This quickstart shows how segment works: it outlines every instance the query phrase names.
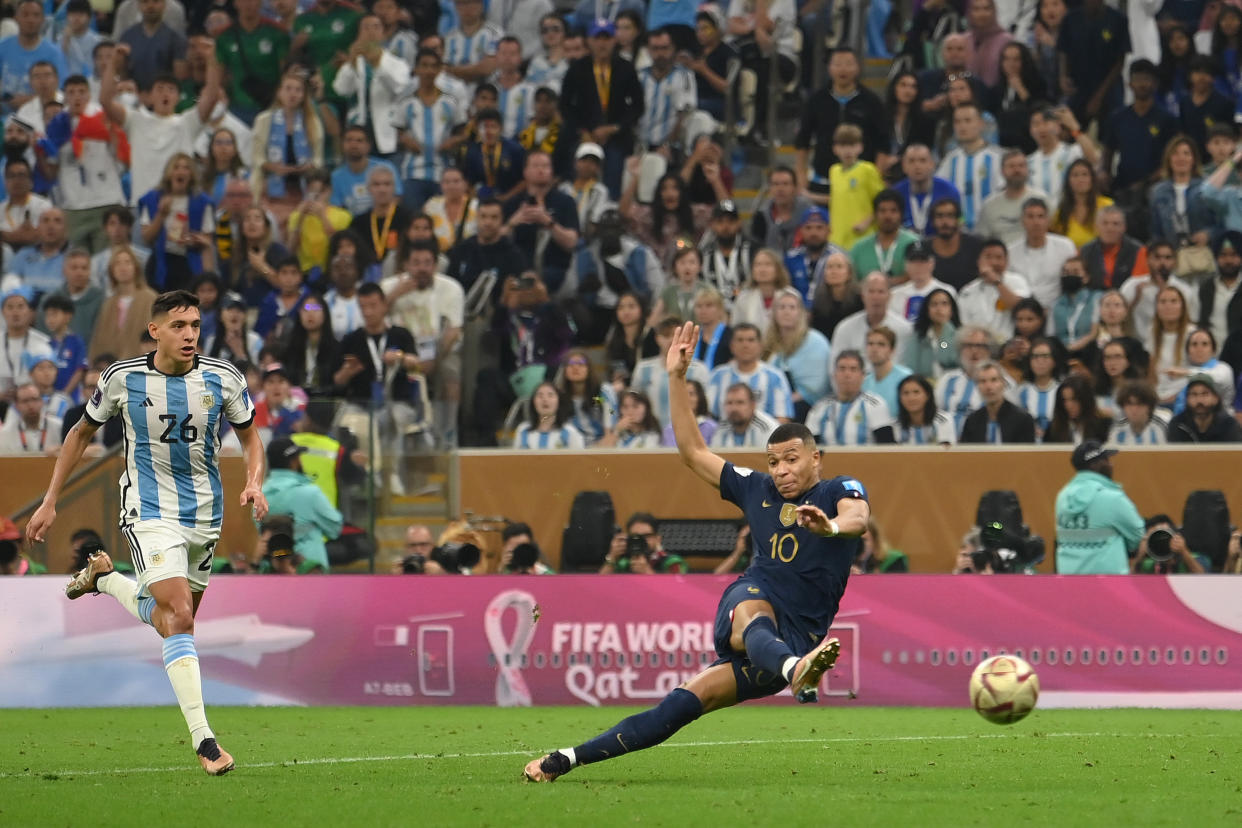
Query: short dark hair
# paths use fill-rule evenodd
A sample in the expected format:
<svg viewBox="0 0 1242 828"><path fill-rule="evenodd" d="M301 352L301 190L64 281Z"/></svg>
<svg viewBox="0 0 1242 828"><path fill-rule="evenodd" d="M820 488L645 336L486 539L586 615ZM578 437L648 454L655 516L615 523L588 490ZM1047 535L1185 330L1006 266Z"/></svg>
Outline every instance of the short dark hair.
<svg viewBox="0 0 1242 828"><path fill-rule="evenodd" d="M795 440L799 440L808 446L815 446L815 436L805 424L796 422L790 422L779 425L769 436L766 442L768 446Z"/></svg>
<svg viewBox="0 0 1242 828"><path fill-rule="evenodd" d="M359 298L366 296L377 296L381 299L387 299L384 292L378 283L372 282L360 284L357 290L357 294Z"/></svg>
<svg viewBox="0 0 1242 828"><path fill-rule="evenodd" d="M1006 245L1001 239L994 237L984 239L979 249L980 253L990 248L1000 248L1008 259L1008 249Z"/></svg>
<svg viewBox="0 0 1242 828"><path fill-rule="evenodd" d="M507 34L499 39L496 43L497 46L502 43L514 43L518 45L520 51L522 46L520 39L512 35Z"/></svg>
<svg viewBox="0 0 1242 828"><path fill-rule="evenodd" d="M127 206L115 205L105 208L102 218L102 223L106 225L107 219L115 217L125 226L131 228L134 226L135 220L133 213Z"/></svg>
<svg viewBox="0 0 1242 828"><path fill-rule="evenodd" d="M331 185L331 171L325 167L314 167L304 175L304 181L308 184L314 182L318 182L327 185Z"/></svg>
<svg viewBox="0 0 1242 828"><path fill-rule="evenodd" d="M488 107L482 110L476 115L476 122L481 123L488 121L503 123L503 119L498 109Z"/></svg>
<svg viewBox="0 0 1242 828"><path fill-rule="evenodd" d="M425 58L428 57L434 58L437 64L442 64L443 60L442 56L436 50L420 47L416 53L415 66Z"/></svg>
<svg viewBox="0 0 1242 828"><path fill-rule="evenodd" d="M72 85L84 86L89 87L89 81L84 75L78 74L68 76L63 84L63 88L67 88Z"/></svg>
<svg viewBox="0 0 1242 828"><path fill-rule="evenodd" d="M532 529L527 523L521 522L511 522L506 524L502 530L501 542L506 542L511 539L523 535L528 535L533 539L534 535Z"/></svg>
<svg viewBox="0 0 1242 828"><path fill-rule="evenodd" d="M439 247L437 242L433 239L421 239L408 242L404 255L404 260L408 261L410 257L414 252L421 251L426 252L431 255L433 261L439 256Z"/></svg>
<svg viewBox="0 0 1242 828"><path fill-rule="evenodd" d="M370 137L365 127L359 124L352 124L346 127L345 127L341 134L342 140L346 134L353 132L357 132L360 134L370 142Z"/></svg>
<svg viewBox="0 0 1242 828"><path fill-rule="evenodd" d="M1194 54L1187 63L1187 74L1201 73L1215 76L1218 72L1215 60L1210 55Z"/></svg>
<svg viewBox="0 0 1242 828"><path fill-rule="evenodd" d="M956 198L946 196L938 199L933 202L930 209L931 214L934 216L939 209L945 206L950 206L954 209L956 216L960 219L962 212L960 204Z"/></svg>
<svg viewBox="0 0 1242 828"><path fill-rule="evenodd" d="M1236 141L1237 139L1237 131L1233 124L1229 123L1215 123L1208 129L1206 137L1208 141L1216 137L1224 137Z"/></svg>
<svg viewBox="0 0 1242 828"><path fill-rule="evenodd" d="M1144 74L1158 79L1159 75L1156 65L1150 60L1140 58L1132 62L1130 66L1129 76L1131 79L1137 74Z"/></svg>
<svg viewBox="0 0 1242 828"><path fill-rule="evenodd" d="M555 102L559 100L559 95L554 89L548 86L540 85L535 92L535 99L549 99Z"/></svg>
<svg viewBox="0 0 1242 828"><path fill-rule="evenodd" d="M771 180L772 176L779 173L789 175L796 183L797 177L795 171L790 166L781 164L771 168L768 173L768 179Z"/></svg>
<svg viewBox="0 0 1242 828"><path fill-rule="evenodd" d="M170 85L179 90L180 84L174 75L167 73L159 73L152 77L148 85L146 86L144 91L153 90L157 85L162 84Z"/></svg>
<svg viewBox="0 0 1242 828"><path fill-rule="evenodd" d="M8 160L5 169L6 176L10 170L16 166L25 167L28 172L33 172L31 165L24 157L15 157Z"/></svg>
<svg viewBox="0 0 1242 828"><path fill-rule="evenodd" d="M626 530L628 533L636 523L645 523L651 526L653 533L659 533L659 522L650 512L636 512L631 514L626 523Z"/></svg>
<svg viewBox="0 0 1242 828"><path fill-rule="evenodd" d="M51 69L59 80L59 71L55 64L47 60L38 60L32 63L28 72L39 67L47 67Z"/></svg>
<svg viewBox="0 0 1242 828"><path fill-rule="evenodd" d="M1123 406L1132 401L1140 403L1146 406L1151 410L1155 409L1159 402L1155 389L1150 383L1142 380L1132 380L1122 384L1114 397L1119 406Z"/></svg>
<svg viewBox="0 0 1242 828"><path fill-rule="evenodd" d="M886 188L877 193L873 200L873 209L878 209L879 205L885 202L895 204L900 211L904 209L902 197L897 191L891 188Z"/></svg>
<svg viewBox="0 0 1242 828"><path fill-rule="evenodd" d="M761 329L755 324L747 322L743 322L733 326L733 334L735 335L739 332L745 330L752 331L759 340L762 340L763 335Z"/></svg>
<svg viewBox="0 0 1242 828"><path fill-rule="evenodd" d="M1161 238L1154 238L1148 242L1147 247L1148 255L1156 248L1168 248L1171 253L1176 253L1176 247L1168 240Z"/></svg>
<svg viewBox="0 0 1242 828"><path fill-rule="evenodd" d="M153 319L160 316L165 315L174 310L182 308L198 308L200 304L198 297L193 293L186 290L175 290L160 294L153 303L151 314Z"/></svg>
<svg viewBox="0 0 1242 828"><path fill-rule="evenodd" d="M1033 207L1037 207L1043 209L1047 214L1049 211L1049 206L1046 200L1040 196L1030 196L1023 201L1021 207L1022 213Z"/></svg>
<svg viewBox="0 0 1242 828"><path fill-rule="evenodd" d="M477 97L480 93L487 92L499 98L499 90L497 86L490 82L484 82L479 84L474 93L472 99Z"/></svg>
<svg viewBox="0 0 1242 828"><path fill-rule="evenodd" d="M290 255L281 259L276 265L276 271L291 267L297 269L301 274L301 267L300 262L296 256Z"/></svg>
<svg viewBox="0 0 1242 828"><path fill-rule="evenodd" d="M851 359L857 362L860 368L865 368L866 363L861 352L856 349L845 349L835 355L833 361L834 369L843 359Z"/></svg>
<svg viewBox="0 0 1242 828"><path fill-rule="evenodd" d="M66 14L73 13L84 13L90 15L92 11L89 0L69 0L66 6Z"/></svg>
<svg viewBox="0 0 1242 828"><path fill-rule="evenodd" d="M476 215L478 210L484 207L490 207L495 206L503 210L503 206L504 206L500 200L494 196L489 195L480 198L477 200L476 209Z"/></svg>
<svg viewBox="0 0 1242 828"><path fill-rule="evenodd" d="M56 310L70 314L75 313L75 305L68 297L60 294L50 294L43 302L43 310Z"/></svg>

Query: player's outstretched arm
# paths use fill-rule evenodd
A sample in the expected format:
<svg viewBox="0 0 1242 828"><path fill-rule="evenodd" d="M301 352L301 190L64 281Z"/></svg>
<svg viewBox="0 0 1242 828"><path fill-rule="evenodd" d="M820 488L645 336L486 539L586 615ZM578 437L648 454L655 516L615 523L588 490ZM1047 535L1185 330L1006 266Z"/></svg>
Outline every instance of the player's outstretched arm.
<svg viewBox="0 0 1242 828"><path fill-rule="evenodd" d="M243 428L234 427L242 446L247 473L245 486L240 496L240 505L252 505L254 519L260 521L265 517L268 511L268 504L261 488L265 473L265 464L264 449L256 427L250 426Z"/></svg>
<svg viewBox="0 0 1242 828"><path fill-rule="evenodd" d="M70 430L59 452L48 488L41 504L27 524L26 531L28 540L41 542L45 540L45 534L56 518L56 503L60 492L68 476L77 465L93 438L99 426L83 417Z"/></svg>
<svg viewBox="0 0 1242 828"><path fill-rule="evenodd" d="M705 481L718 489L725 460L709 450L700 433L687 388L686 374L693 358L700 332L698 326L688 322L673 333L673 340L666 357L666 366L669 376L669 402L675 439L682 461Z"/></svg>
<svg viewBox="0 0 1242 828"><path fill-rule="evenodd" d="M865 533L870 513L869 504L863 499L849 497L838 500L836 518L831 519L817 506L810 504L799 505L796 510L797 520L799 525L816 534L827 537L860 537Z"/></svg>

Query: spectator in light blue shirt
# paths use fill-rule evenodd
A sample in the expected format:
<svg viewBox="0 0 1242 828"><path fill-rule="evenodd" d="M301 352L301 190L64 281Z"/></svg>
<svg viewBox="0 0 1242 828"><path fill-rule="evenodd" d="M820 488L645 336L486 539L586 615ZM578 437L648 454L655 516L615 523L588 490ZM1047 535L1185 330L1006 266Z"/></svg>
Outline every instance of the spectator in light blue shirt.
<svg viewBox="0 0 1242 828"><path fill-rule="evenodd" d="M356 215L370 211L373 203L367 185L369 173L374 167L385 167L392 172L395 185L395 194L399 197L403 194L402 182L395 166L386 161L370 157L371 143L364 128L359 125L353 125L345 128L342 137L342 156L344 162L334 169L331 176L331 205L343 208Z"/></svg>
<svg viewBox="0 0 1242 828"><path fill-rule="evenodd" d="M36 293L36 304L39 296L59 289L64 281L64 261L67 242L64 212L57 208L47 209L40 217L38 224L39 242L21 249L14 256L8 270L21 276L24 284Z"/></svg>
<svg viewBox="0 0 1242 828"><path fill-rule="evenodd" d="M890 412L902 410L899 404L899 388L902 381L913 373L908 367L893 363L893 354L896 342L896 333L891 329L882 325L871 329L866 336L865 345L867 360L872 367L863 380L863 391L871 393L881 398L889 407Z"/></svg>
<svg viewBox="0 0 1242 828"><path fill-rule="evenodd" d="M791 287L780 289L773 299L771 309L772 320L765 338L765 351L770 365L790 378L793 392L794 420L801 422L809 411L830 389L829 365L831 349L829 341L823 334L809 326L808 316L799 291Z"/></svg>
<svg viewBox="0 0 1242 828"><path fill-rule="evenodd" d="M7 111L14 111L32 97L29 77L30 69L36 62L47 61L55 67L60 78L67 77L65 57L61 50L43 39L44 12L43 5L39 0L18 0L15 18L19 34L0 40L0 97Z"/></svg>
<svg viewBox="0 0 1242 828"><path fill-rule="evenodd" d="M65 56L67 76L80 75L89 78L93 76L94 66L94 48L104 40L103 36L92 28L92 13L89 0L70 0L66 5L66 26L60 40L60 47Z"/></svg>

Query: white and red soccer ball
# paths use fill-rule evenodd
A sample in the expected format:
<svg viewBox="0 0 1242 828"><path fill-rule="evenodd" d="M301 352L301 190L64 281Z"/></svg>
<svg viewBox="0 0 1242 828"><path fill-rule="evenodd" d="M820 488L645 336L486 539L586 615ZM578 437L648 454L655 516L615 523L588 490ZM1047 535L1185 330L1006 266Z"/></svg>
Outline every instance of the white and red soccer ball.
<svg viewBox="0 0 1242 828"><path fill-rule="evenodd" d="M991 722L998 724L1011 724L1024 718L1035 708L1039 693L1039 679L1027 661L1015 656L1002 654L990 657L978 664L971 676L969 688L971 704L979 715Z"/></svg>

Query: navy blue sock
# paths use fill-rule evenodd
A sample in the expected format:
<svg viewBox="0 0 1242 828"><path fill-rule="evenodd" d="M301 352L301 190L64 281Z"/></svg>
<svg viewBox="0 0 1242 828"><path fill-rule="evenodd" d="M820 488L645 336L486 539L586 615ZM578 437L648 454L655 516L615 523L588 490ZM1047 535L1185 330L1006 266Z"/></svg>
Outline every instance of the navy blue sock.
<svg viewBox="0 0 1242 828"><path fill-rule="evenodd" d="M747 657L756 667L778 676L784 676L783 668L787 660L795 655L789 645L780 638L774 620L767 616L758 616L751 621L743 632L743 641Z"/></svg>
<svg viewBox="0 0 1242 828"><path fill-rule="evenodd" d="M588 764L657 745L702 715L702 703L694 694L681 687L672 691L655 707L625 719L606 732L574 748L574 758L577 764Z"/></svg>

